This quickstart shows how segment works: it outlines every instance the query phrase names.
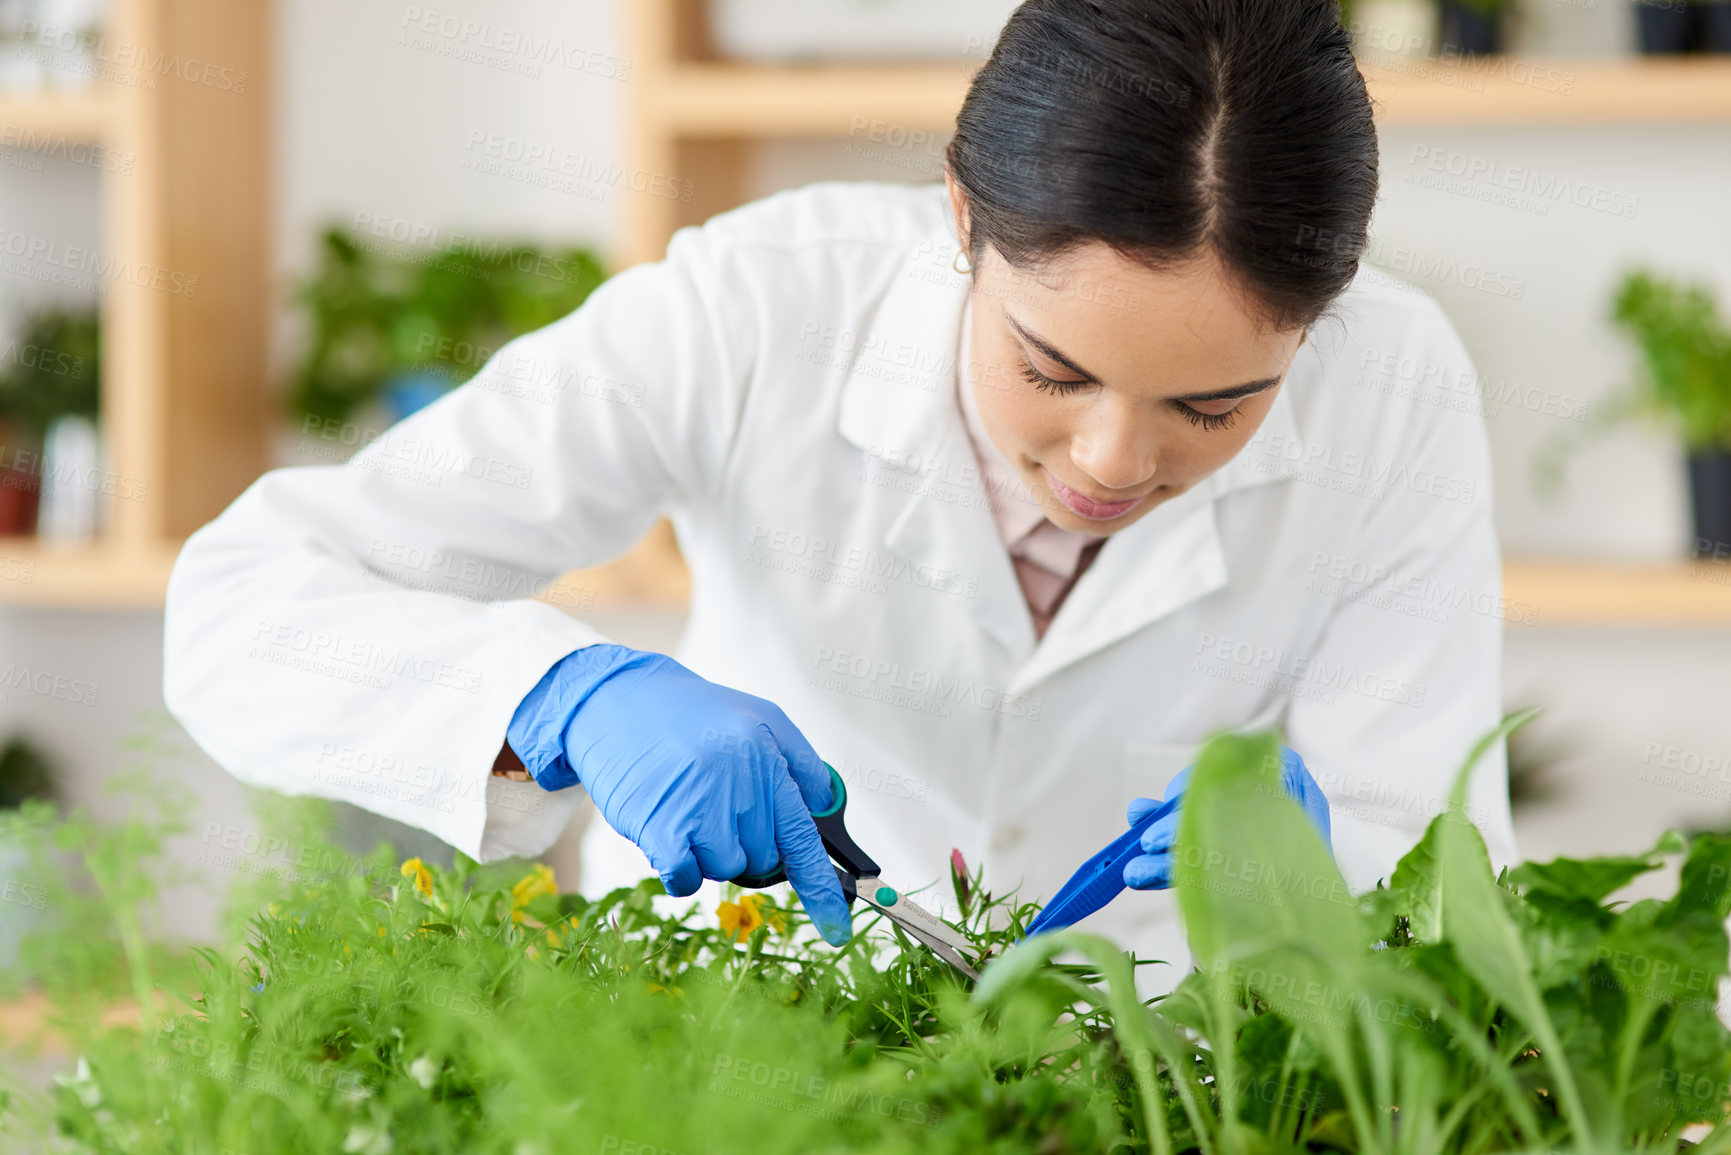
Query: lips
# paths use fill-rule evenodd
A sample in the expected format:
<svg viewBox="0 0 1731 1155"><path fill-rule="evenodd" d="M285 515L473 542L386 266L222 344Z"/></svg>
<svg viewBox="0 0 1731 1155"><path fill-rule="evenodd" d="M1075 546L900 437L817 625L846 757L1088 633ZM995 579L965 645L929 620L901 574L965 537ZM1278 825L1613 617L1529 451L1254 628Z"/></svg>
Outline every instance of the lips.
<svg viewBox="0 0 1731 1155"><path fill-rule="evenodd" d="M1103 521L1121 517L1142 501L1145 496L1118 501L1098 501L1068 487L1051 475L1048 470L1047 477L1053 495L1071 512L1084 519Z"/></svg>

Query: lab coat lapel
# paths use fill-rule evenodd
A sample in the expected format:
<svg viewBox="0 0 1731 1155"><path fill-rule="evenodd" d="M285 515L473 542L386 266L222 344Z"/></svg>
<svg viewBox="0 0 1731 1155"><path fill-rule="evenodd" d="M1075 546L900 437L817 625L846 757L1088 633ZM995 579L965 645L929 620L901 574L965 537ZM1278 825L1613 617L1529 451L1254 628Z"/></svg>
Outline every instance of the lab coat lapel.
<svg viewBox="0 0 1731 1155"><path fill-rule="evenodd" d="M1107 541L1094 562L1072 590L1029 660L1009 686L1010 693L1025 693L1038 682L1227 585L1230 576L1216 521L1216 502L1234 492L1286 479L1290 469L1280 456L1280 448L1298 439L1287 382L1271 407L1257 436L1207 482L1166 503Z"/></svg>
<svg viewBox="0 0 1731 1155"><path fill-rule="evenodd" d="M957 353L969 279L953 272L955 241L945 230L912 246L900 274L885 294L869 328L854 351L841 397L837 431L865 454L866 464L919 478L919 484L887 526L884 547L907 566L950 574L963 591L953 595L978 625L1003 646L1013 667L1021 665L1035 645L1032 623L1007 550L1000 536L957 402Z"/></svg>

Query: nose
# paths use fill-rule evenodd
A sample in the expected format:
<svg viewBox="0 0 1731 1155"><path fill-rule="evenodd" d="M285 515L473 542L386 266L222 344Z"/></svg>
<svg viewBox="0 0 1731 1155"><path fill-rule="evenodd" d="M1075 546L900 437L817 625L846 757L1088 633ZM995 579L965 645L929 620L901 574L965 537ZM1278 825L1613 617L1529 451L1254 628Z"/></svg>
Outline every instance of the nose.
<svg viewBox="0 0 1731 1155"><path fill-rule="evenodd" d="M1070 450L1071 463L1104 489L1118 491L1133 489L1147 483L1156 473L1158 457L1155 425L1148 415L1113 406L1107 406L1088 417L1072 436Z"/></svg>

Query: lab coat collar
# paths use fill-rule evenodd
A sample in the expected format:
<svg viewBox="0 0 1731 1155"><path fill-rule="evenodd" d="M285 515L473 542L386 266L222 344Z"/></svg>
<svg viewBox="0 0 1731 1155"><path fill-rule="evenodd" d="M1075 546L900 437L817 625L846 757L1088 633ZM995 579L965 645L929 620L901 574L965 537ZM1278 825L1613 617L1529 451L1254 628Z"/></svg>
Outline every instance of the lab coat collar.
<svg viewBox="0 0 1731 1155"><path fill-rule="evenodd" d="M883 475L915 481L914 490L885 533L885 548L932 580L935 591L946 589L1005 650L1014 666L1020 666L1035 646L1033 626L1006 547L1002 541L956 399L956 379L962 318L968 298L969 277L955 272L953 262L959 249L948 229L935 232L909 247L867 330L855 346L840 401L838 432L866 455L867 467Z"/></svg>
<svg viewBox="0 0 1731 1155"><path fill-rule="evenodd" d="M969 606L980 626L1004 647L1016 672L1005 692L1022 694L1041 680L1228 584L1229 574L1215 519L1215 503L1236 492L1288 479L1291 470L1281 451L1299 440L1290 389L1315 352L1306 343L1257 434L1235 458L1208 479L1113 536L1070 593L1038 645L1019 583L997 527L956 399L957 356L970 279L953 271L956 240L946 227L912 245L852 356L840 401L838 433L886 468L923 478L886 532L885 547L911 565L928 567Z"/></svg>

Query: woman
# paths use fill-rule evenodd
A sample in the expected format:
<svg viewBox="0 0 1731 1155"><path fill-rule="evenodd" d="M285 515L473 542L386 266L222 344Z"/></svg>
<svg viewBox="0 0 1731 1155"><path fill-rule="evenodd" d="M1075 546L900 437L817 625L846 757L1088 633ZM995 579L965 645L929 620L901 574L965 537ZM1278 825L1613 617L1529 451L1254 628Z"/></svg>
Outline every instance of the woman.
<svg viewBox="0 0 1731 1155"><path fill-rule="evenodd" d="M582 785L603 816L586 849L586 888L657 870L672 893L782 864L828 938L845 940L848 915L808 815L830 801L825 758L848 782L853 834L905 886L941 878L955 846L999 889L1043 897L1171 783L1210 733L1278 726L1303 759L1289 776L1355 888L1383 878L1445 801L1458 760L1499 713L1499 571L1481 423L1386 388L1408 359L1470 383L1472 364L1439 307L1411 288L1358 269L1376 192L1376 139L1364 86L1328 0L1028 0L1011 19L960 112L943 185L820 184L746 206L676 235L664 261L619 273L567 318L508 344L472 381L389 431L345 466L269 472L186 545L168 590L165 689L170 707L213 758L249 783L346 799L430 831L480 860L544 851L571 817ZM623 648L525 592L623 553L662 515L671 517L695 584L680 661ZM1089 924L1141 952L1182 959L1169 893L1122 898ZM1513 854L1501 754L1478 769L1470 803L1496 858ZM1131 885L1158 890L1168 878L1169 823L1126 873Z"/></svg>

